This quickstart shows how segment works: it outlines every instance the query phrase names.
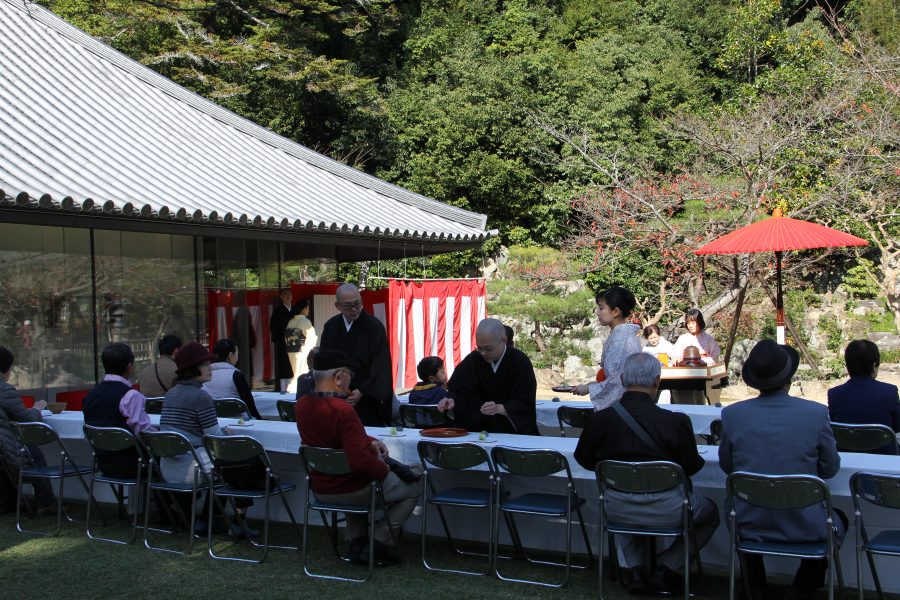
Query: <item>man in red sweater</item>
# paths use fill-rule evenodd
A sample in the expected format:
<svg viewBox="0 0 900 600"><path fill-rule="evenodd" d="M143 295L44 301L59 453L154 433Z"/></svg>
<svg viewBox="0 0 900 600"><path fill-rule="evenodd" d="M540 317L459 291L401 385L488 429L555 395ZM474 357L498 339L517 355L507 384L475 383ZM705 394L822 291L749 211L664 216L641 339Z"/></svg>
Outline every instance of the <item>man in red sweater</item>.
<svg viewBox="0 0 900 600"><path fill-rule="evenodd" d="M315 390L297 402L295 409L296 420L302 443L309 446L343 449L353 473L341 476L333 476L311 472L311 488L320 501L351 504L368 504L372 480L381 480L387 509L388 523L380 520L375 527L375 557L379 565L395 564L400 560L392 542L417 504L420 487L403 481L391 471L385 461L389 452L382 442L367 435L359 416L348 400L350 381L354 375L348 366L351 361L341 352L322 349L316 355L313 362ZM348 514L348 534L351 539L350 557L356 561L368 563L367 519L365 515ZM389 527L395 532L393 539Z"/></svg>

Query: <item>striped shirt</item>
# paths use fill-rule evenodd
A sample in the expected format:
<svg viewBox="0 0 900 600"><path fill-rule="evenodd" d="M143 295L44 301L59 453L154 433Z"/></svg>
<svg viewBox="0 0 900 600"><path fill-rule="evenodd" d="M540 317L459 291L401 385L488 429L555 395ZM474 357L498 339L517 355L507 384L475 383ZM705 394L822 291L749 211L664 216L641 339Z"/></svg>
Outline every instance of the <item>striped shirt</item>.
<svg viewBox="0 0 900 600"><path fill-rule="evenodd" d="M177 432L185 435L195 448L203 445L202 436L206 434L221 435L222 431L219 426L212 397L202 389L200 382L193 380L178 381L175 386L166 393L160 420L160 430Z"/></svg>

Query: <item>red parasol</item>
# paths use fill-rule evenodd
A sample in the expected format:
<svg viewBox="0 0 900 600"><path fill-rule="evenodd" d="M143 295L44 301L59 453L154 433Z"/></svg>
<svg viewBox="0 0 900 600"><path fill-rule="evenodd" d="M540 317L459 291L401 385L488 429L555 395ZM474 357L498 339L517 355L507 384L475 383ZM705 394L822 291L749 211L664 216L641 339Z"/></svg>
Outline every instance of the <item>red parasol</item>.
<svg viewBox="0 0 900 600"><path fill-rule="evenodd" d="M775 253L776 259L777 298L776 305L777 336L779 343L784 344L784 320L781 267L783 251L800 250L829 247L864 246L869 245L866 240L834 229L810 222L784 217L781 210L776 207L771 218L762 220L729 233L709 243L694 252L699 255L710 254L731 254L765 252L771 251Z"/></svg>

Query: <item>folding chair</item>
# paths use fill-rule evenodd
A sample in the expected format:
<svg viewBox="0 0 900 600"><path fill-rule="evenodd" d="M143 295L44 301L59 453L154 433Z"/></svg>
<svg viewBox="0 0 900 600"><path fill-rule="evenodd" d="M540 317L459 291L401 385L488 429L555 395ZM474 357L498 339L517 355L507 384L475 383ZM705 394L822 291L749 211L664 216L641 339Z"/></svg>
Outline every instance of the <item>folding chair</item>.
<svg viewBox="0 0 900 600"><path fill-rule="evenodd" d="M296 412L295 414L296 401L292 400L276 400L276 406L279 417L282 422L296 422Z"/></svg>
<svg viewBox="0 0 900 600"><path fill-rule="evenodd" d="M353 473L343 449L320 448L302 445L299 450L306 475L306 494L304 508L303 547L303 567L306 574L312 577L358 583L364 583L371 578L375 566L374 547L375 517L378 510L382 511L387 521L387 515L381 482L375 479L371 483L369 501L366 505L354 505L324 502L315 498L310 485L310 474L313 470L320 474L338 476ZM325 512L335 513L366 514L368 518L368 568L366 576L360 579L312 572L308 565L308 549L309 513L310 509L317 511L324 517ZM392 525L388 522L388 528L393 537Z"/></svg>
<svg viewBox="0 0 900 600"><path fill-rule="evenodd" d="M91 472L91 468L77 466L61 441L57 432L50 426L41 422L12 422L13 429L25 453L20 456L17 490L16 527L19 532L50 536L57 536L61 529L63 510L64 484L67 478L76 476L89 497L89 505L92 500L90 488L82 476ZM44 532L24 529L21 524L21 511L22 489L25 478L59 479L59 490L57 496L57 526L53 532ZM27 453L27 447L32 446L38 447L55 443L58 449L60 463L58 467L54 466L42 467L30 466ZM105 521L101 511L101 518Z"/></svg>
<svg viewBox="0 0 900 600"><path fill-rule="evenodd" d="M91 479L86 521L86 532L89 539L119 544L132 544L136 539L142 505L141 500L143 488L142 474L146 465L144 452L136 437L127 429L112 427L96 427L84 424L83 429L85 436L92 448ZM124 488L129 488L128 505L133 512L131 535L127 540L123 540L101 537L94 534L91 523L94 485L99 482L108 484L113 492L121 509L124 499ZM103 473L98 467L98 456L104 453L126 451L133 448L136 453L136 478L125 478L109 476Z"/></svg>
<svg viewBox="0 0 900 600"><path fill-rule="evenodd" d="M242 400L235 398L228 398L224 399L215 399L214 404L217 418L245 418L249 417L249 411L246 405Z"/></svg>
<svg viewBox="0 0 900 600"><path fill-rule="evenodd" d="M423 468L422 491L423 504L421 546L423 566L428 570L471 575L486 575L490 573L493 565L494 513L494 488L496 480L496 473L488 454L484 448L472 443L442 443L427 441L419 441L417 445L418 454ZM429 504L436 507L441 520L446 537L458 555L474 555L487 557L486 571L480 572L436 567L429 564L426 554L427 518ZM451 534L443 510L444 506L474 509L486 509L488 524L488 553L465 552L458 547ZM485 471L473 471L477 473L483 473L486 486L482 487L460 486L437 492L434 482L434 473L440 470L460 471L480 468L487 467Z"/></svg>
<svg viewBox="0 0 900 600"><path fill-rule="evenodd" d="M851 476L850 483L851 495L853 499L856 531L857 585L860 600L863 598L862 554L866 555L879 600L884 598L873 555L900 557L900 529L883 530L870 539L865 528L861 508L863 500L877 507L888 509L900 509L900 476L876 473L858 472Z"/></svg>
<svg viewBox="0 0 900 600"><path fill-rule="evenodd" d="M565 456L555 450L526 450L503 447L496 447L492 449L491 457L499 478L495 487L495 519L494 540L495 556L499 559L499 515L508 516L507 524L514 543L529 563L566 567L564 579L556 584L537 580L519 579L504 576L499 569L499 560L494 561L494 571L498 578L508 581L534 584L549 587L562 587L566 585L572 568L585 569L593 568L593 557L589 538L580 506L585 501L578 497L569 465ZM564 563L529 558L522 547L515 520L517 514L551 517L566 517L566 558ZM567 490L566 494L528 493L504 500L503 486L505 475L533 478L545 478L565 471ZM587 566L571 565L572 517L573 512L577 513L587 553Z"/></svg>
<svg viewBox="0 0 900 600"><path fill-rule="evenodd" d="M208 553L214 559L244 562L259 564L265 560L270 547L279 549L300 550L297 546L269 545L270 501L271 496L279 496L301 542L301 534L285 494L296 489L295 484L277 484L277 478L272 472L271 464L265 450L257 440L248 436L222 436L206 435L204 439L204 446L214 465L214 471L224 483L210 490L214 498L225 498L233 504L234 498L263 499L265 503L265 512L263 532L263 544L259 544L251 538L250 542L255 546L263 549L262 556L257 560L235 557L227 557L214 554L212 533L213 513L213 502L209 503ZM254 459L260 459L265 467L265 486L261 489L243 489L232 486L222 476L223 469L234 464L246 464ZM238 515L239 525L244 526L242 518Z"/></svg>
<svg viewBox="0 0 900 600"><path fill-rule="evenodd" d="M184 435L176 432L153 432L143 431L141 437L149 458L149 465L146 485L147 489L144 514L144 544L147 549L183 555L189 554L193 548L196 519L195 505L202 489L210 489L211 474L205 471L202 462L191 443ZM178 511L187 523L188 535L188 549L183 551L152 545L149 537L150 499L156 489L165 494L178 493L191 493L191 513L189 518L185 517L179 507ZM193 477L191 483L166 482L162 478L160 465L163 458L170 458L189 454L193 461ZM213 523L207 523L211 529Z"/></svg>
<svg viewBox="0 0 900 600"><path fill-rule="evenodd" d="M831 426L834 433L837 449L844 452L865 453L884 453L894 455L898 455L898 446L894 431L890 427L880 424L850 424L832 422Z"/></svg>
<svg viewBox="0 0 900 600"><path fill-rule="evenodd" d="M812 475L766 475L739 471L729 475L726 481L726 501L728 505L731 536L729 584L729 600L735 600L735 559L738 554L772 555L805 559L822 558L828 561L828 599L833 600L835 571L839 581L839 586L843 591L843 579L839 561L835 557L835 548L833 514L830 491L826 482ZM826 542L761 542L741 539L737 523L735 499L749 505L774 510L798 509L813 506L824 506L825 516L823 520L827 538ZM748 577L743 577L746 596L750 597Z"/></svg>
<svg viewBox="0 0 900 600"><path fill-rule="evenodd" d="M161 415L162 409L163 407L164 397L152 397L150 398L146 398L145 405L145 411L148 415L152 414L157 415Z"/></svg>
<svg viewBox="0 0 900 600"><path fill-rule="evenodd" d="M403 427L418 429L432 427L438 427L447 425L450 421L445 414L438 410L435 405L422 405L400 404L399 409L400 417Z"/></svg>
<svg viewBox="0 0 900 600"><path fill-rule="evenodd" d="M566 427L584 429L587 423L589 418L595 411L592 407L573 407L565 405L560 405L557 410L557 415L560 428L560 437L566 437Z"/></svg>
<svg viewBox="0 0 900 600"><path fill-rule="evenodd" d="M607 534L616 534L637 536L682 538L684 542L684 586L685 600L689 598L691 548L697 548L694 532L688 480L679 464L665 461L629 462L607 460L596 465L596 475L599 491L599 579L601 600L603 596L603 559L604 545ZM610 489L630 494L657 494L675 489L681 496L680 512L669 526L651 526L611 520L605 502ZM702 574L698 549L694 556L698 570ZM610 546L610 557L614 556L616 549Z"/></svg>

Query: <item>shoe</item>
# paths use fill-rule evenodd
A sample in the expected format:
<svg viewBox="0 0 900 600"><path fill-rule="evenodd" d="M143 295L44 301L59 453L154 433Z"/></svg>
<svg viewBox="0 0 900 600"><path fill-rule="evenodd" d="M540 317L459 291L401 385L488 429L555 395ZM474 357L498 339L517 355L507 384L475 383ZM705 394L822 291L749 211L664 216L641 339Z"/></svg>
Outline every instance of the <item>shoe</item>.
<svg viewBox="0 0 900 600"><path fill-rule="evenodd" d="M348 552L344 555L344 559L354 564L368 564L368 537L356 537L351 540Z"/></svg>
<svg viewBox="0 0 900 600"><path fill-rule="evenodd" d="M374 545L375 559L376 566L382 567L396 565L400 563L401 561L399 554L394 547L380 542L376 540Z"/></svg>
<svg viewBox="0 0 900 600"><path fill-rule="evenodd" d="M208 534L208 525L207 521L200 519L196 519L194 527L194 535L201 537L206 537ZM218 535L223 534L230 530L221 522L221 519L217 519L213 527L213 534Z"/></svg>
<svg viewBox="0 0 900 600"><path fill-rule="evenodd" d="M237 539L244 539L242 538L253 539L259 537L260 533L258 530L253 528L245 521L243 526L235 522L231 523L228 530L229 535Z"/></svg>
<svg viewBox="0 0 900 600"><path fill-rule="evenodd" d="M627 589L630 595L640 595L647 594L650 590L647 571L643 565L635 567L623 569L623 582Z"/></svg>
<svg viewBox="0 0 900 600"><path fill-rule="evenodd" d="M684 576L667 567L662 565L657 567L656 572L650 580L649 584L653 591L661 595L670 596L676 596L683 595L684 587ZM693 591L689 594L693 596Z"/></svg>

